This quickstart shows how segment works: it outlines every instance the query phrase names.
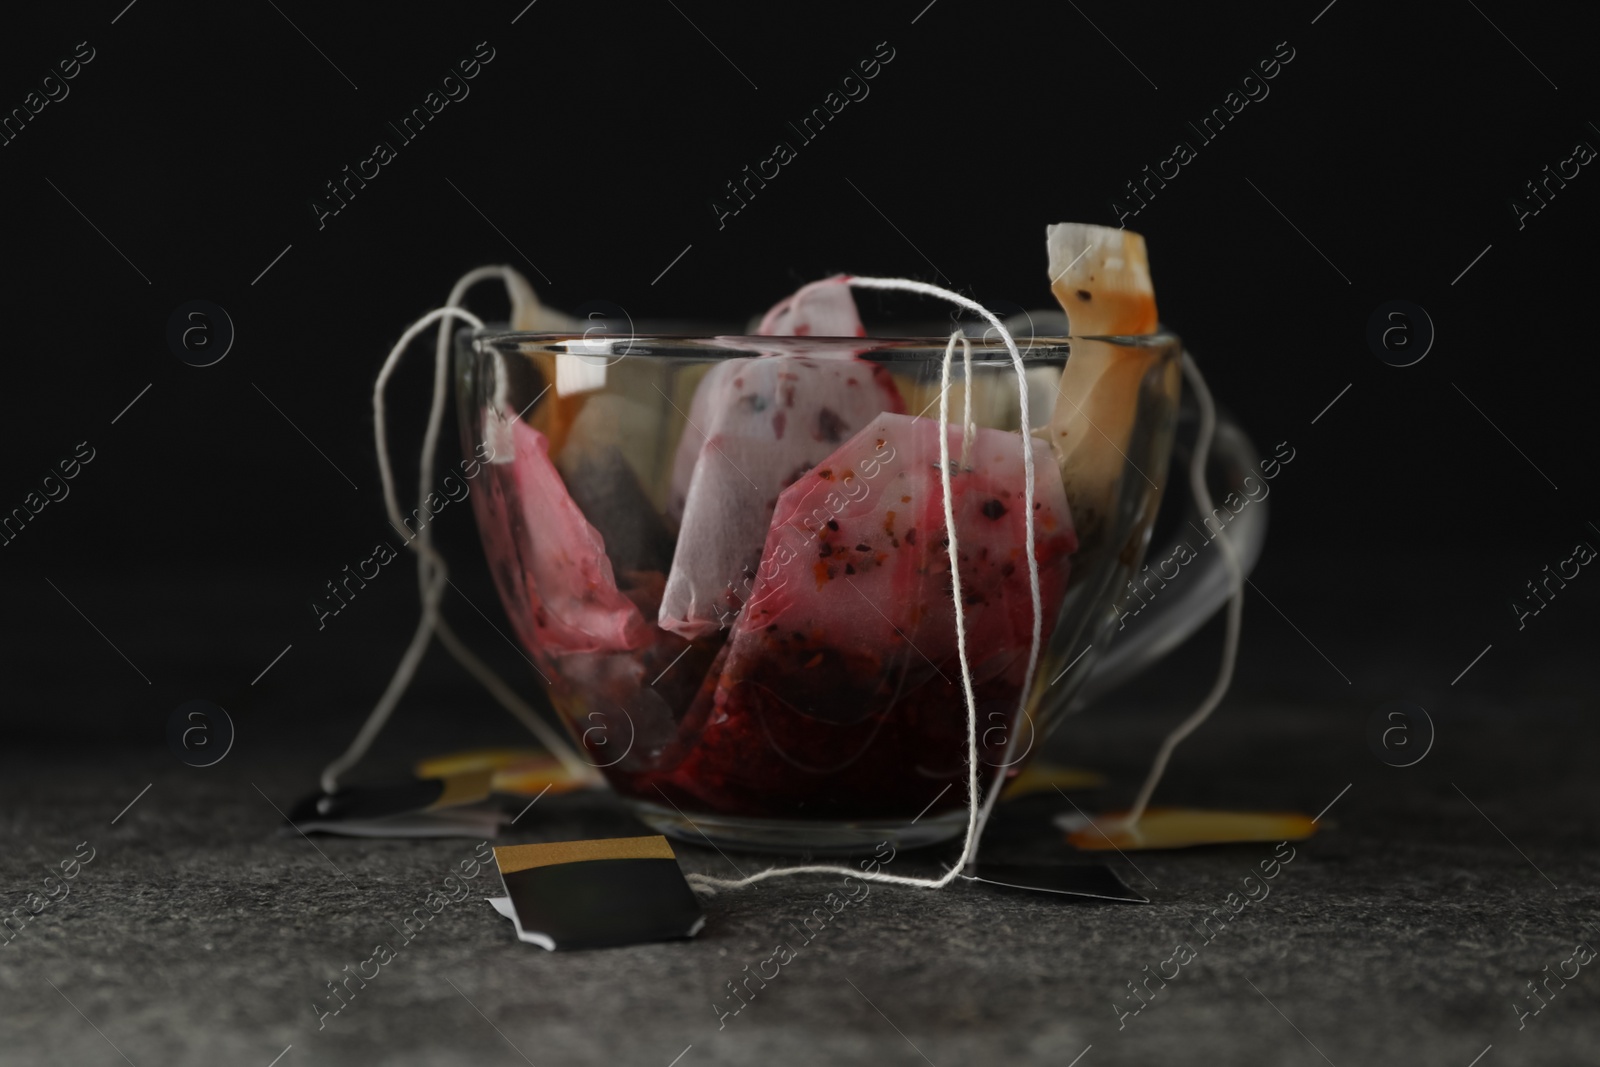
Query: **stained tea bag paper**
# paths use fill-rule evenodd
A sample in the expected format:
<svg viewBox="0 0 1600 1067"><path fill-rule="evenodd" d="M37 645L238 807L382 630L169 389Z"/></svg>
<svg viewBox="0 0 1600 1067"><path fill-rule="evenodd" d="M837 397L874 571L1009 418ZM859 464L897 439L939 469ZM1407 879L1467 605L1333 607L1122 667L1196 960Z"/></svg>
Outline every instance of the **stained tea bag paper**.
<svg viewBox="0 0 1600 1067"><path fill-rule="evenodd" d="M1113 514L1134 420L1138 413L1141 382L1151 366L1149 354L1092 338L1152 334L1159 324L1144 237L1130 230L1065 222L1048 227L1047 240L1051 289L1070 320L1071 354L1062 373L1048 432L1084 544L1094 545Z"/></svg>
<svg viewBox="0 0 1600 1067"><path fill-rule="evenodd" d="M781 642L795 635L824 634L846 664L871 654L896 655L905 662L907 687L935 673L956 674L954 612L947 590L948 559L943 539L944 507L937 466L937 420L885 412L784 492L773 519L751 605L734 629L725 676L730 682L762 672L763 685L786 694L807 693L816 650L808 644L788 656ZM952 477L953 506L966 558L961 577L967 603L968 655L974 685L1020 669L1032 622L1025 561L1021 487L1024 479L1017 435L987 428L976 429L963 450L960 427L946 426L952 456L967 452L970 464ZM1040 557L1044 603L1056 603L1064 586L1074 542L1070 513L1045 443L1034 439L1036 554ZM820 706L807 710L818 717L838 714ZM793 662L792 678L772 668ZM878 665L867 663L863 673L877 678ZM838 686L847 680L829 676L821 681Z"/></svg>
<svg viewBox="0 0 1600 1067"><path fill-rule="evenodd" d="M491 491L485 502L493 518L483 526L492 558L519 560L521 566L502 583L510 583L516 602L512 618L524 643L552 656L643 648L653 640L652 628L632 600L620 592L605 542L572 497L549 456L548 438L522 421L511 426L517 457L512 473L517 491L509 495ZM500 522L495 510L520 507L509 523Z"/></svg>
<svg viewBox="0 0 1600 1067"><path fill-rule="evenodd" d="M904 412L904 405L891 378L881 366L824 347L778 346L773 354L717 363L697 386L675 459L669 511L680 523L678 540L659 613L660 626L692 640L716 632L734 617L748 598L778 497L787 487L883 411ZM763 333L785 331L792 336L862 336L864 332L845 283L829 280L807 286L775 307L763 321Z"/></svg>

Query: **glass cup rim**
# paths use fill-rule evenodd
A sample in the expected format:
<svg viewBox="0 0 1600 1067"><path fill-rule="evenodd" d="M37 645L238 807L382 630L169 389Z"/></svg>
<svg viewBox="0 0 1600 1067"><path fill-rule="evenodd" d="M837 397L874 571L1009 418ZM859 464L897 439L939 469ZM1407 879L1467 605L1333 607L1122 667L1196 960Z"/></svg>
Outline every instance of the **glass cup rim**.
<svg viewBox="0 0 1600 1067"><path fill-rule="evenodd" d="M772 336L735 333L642 331L617 334L571 331L519 331L497 323L480 329L462 328L473 347L488 346L583 356L627 356L648 359L692 358L701 361L779 354L790 348L797 355L814 354L817 347L909 359L942 359L951 335L857 336ZM1074 342L1099 342L1122 348L1149 350L1179 347L1182 341L1175 333L1159 328L1154 333L1134 335L1048 335L1014 339L1024 360L1060 360L1069 356ZM1010 360L1004 340L994 335L967 336L975 358Z"/></svg>

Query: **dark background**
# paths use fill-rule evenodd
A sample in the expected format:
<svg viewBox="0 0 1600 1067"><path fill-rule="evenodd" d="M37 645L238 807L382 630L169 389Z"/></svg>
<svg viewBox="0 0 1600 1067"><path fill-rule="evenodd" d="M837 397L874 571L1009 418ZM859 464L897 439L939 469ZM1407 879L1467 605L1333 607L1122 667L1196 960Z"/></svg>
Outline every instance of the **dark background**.
<svg viewBox="0 0 1600 1067"><path fill-rule="evenodd" d="M1184 135L1199 154L1130 224L1147 235L1163 318L1197 353L1218 396L1264 446L1289 440L1299 459L1276 491L1267 563L1302 555L1375 613L1463 631L1461 662L1514 623L1507 601L1593 530L1588 332L1598 180L1586 169L1520 231L1508 203L1522 184L1596 134L1589 43L1564 9L1463 3L1406 11L1364 0L1286 5L975 5L958 0L755 10L741 4L535 5L446 5L390 9L140 2L66 5L9 25L0 46L0 103L12 107L82 40L96 56L0 155L11 328L2 378L0 508L17 507L53 464L87 439L97 459L0 554L12 622L59 633L65 674L121 708L222 684L197 650L190 677L156 679L149 695L82 623L122 614L114 640L130 660L196 630L221 643L244 628L285 635L246 657L264 664L287 642L328 668L355 653L360 605L338 634L316 633L309 600L385 531L371 440L370 384L389 345L472 265L510 262L558 309L607 300L634 316L746 320L801 283L841 269L937 280L998 306L1050 306L1042 230L1054 220L1116 221L1110 200ZM1406 369L1383 364L1364 340L1369 313L1395 297L1425 306L1438 332L1428 358ZM197 297L226 307L238 333L228 358L206 369L180 363L164 340L169 314ZM387 128L484 40L496 57L414 142L402 146ZM1285 40L1295 57L1209 146L1184 131ZM885 40L895 57L812 144L787 130ZM406 486L427 397L423 344L391 388L398 465ZM720 231L709 201L782 137L799 155ZM308 203L382 137L399 155L320 231ZM10 705L21 736L97 720L112 735L147 730L148 718L66 704L49 715ZM464 584L498 621L466 511L451 511L439 529ZM945 313L899 296L862 299L876 324ZM1440 581L1481 586L1475 608L1441 617L1430 592ZM408 577L378 590L367 622L413 610ZM272 587L271 605L245 611L225 581ZM470 302L486 316L504 315L503 299L487 285ZM1278 581L1293 588L1308 568L1295 564Z"/></svg>

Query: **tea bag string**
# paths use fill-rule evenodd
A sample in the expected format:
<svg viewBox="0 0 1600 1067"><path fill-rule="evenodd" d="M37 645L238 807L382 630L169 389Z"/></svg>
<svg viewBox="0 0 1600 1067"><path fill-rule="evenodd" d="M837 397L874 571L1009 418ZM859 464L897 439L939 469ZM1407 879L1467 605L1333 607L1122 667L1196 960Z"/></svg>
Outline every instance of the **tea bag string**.
<svg viewBox="0 0 1600 1067"><path fill-rule="evenodd" d="M959 570L959 550L957 526L954 513L948 428L950 378L955 338L951 339L942 362L939 422L939 465L951 576L958 658L967 713L968 819L962 850L956 862L939 878L904 876L826 864L770 868L739 879L723 879L695 873L686 876L693 890L711 896L718 891L742 888L771 878L804 874L842 874L870 882L939 889L961 876L976 854L981 829L980 810L992 806L993 795L988 804L980 804L981 792L977 737L977 708L968 657L964 601ZM1042 626L1042 599L1035 543L1033 446L1025 364L1011 335L995 315L976 302L947 289L910 279L844 276L843 281L855 287L909 292L941 298L978 314L1000 333L1012 358L1019 382L1020 432L1024 471L1024 507L1029 581L1033 615L1032 633L1022 703L1025 707L1040 649ZM967 437L971 410L970 347L966 348L965 364L969 371L962 434ZM1003 771L991 794L997 795L1004 782Z"/></svg>
<svg viewBox="0 0 1600 1067"><path fill-rule="evenodd" d="M576 781L598 782L599 776L593 765L579 757L573 747L488 666L476 657L457 636L441 613L435 612L435 630L443 647L509 712L530 731ZM424 524L419 528L417 538L419 593L426 599L431 567L446 570L442 556L432 547L432 514L427 505L427 487L432 484L435 458L449 384L449 347L452 333L441 322L436 345L432 399L419 462L419 511L424 514ZM499 279L504 285L516 316L520 291L527 291L526 282L509 265L479 267L464 274L452 288L444 308L458 308L469 289L483 281ZM504 418L503 404L507 381L503 371L495 379L493 418ZM387 453L380 450L380 464L387 464Z"/></svg>
<svg viewBox="0 0 1600 1067"><path fill-rule="evenodd" d="M1230 588L1221 666L1211 690L1199 706L1164 739L1131 809L1122 822L1122 830L1137 836L1137 827L1176 747L1208 719L1229 688L1236 662L1242 622L1243 572L1235 550L1220 525L1215 538L1228 573ZM1202 515L1210 515L1214 506L1205 479L1207 460L1215 432L1216 414L1213 398L1193 357L1185 350L1182 359L1183 371L1194 393L1200 416L1200 424L1189 470L1191 494Z"/></svg>
<svg viewBox="0 0 1600 1067"><path fill-rule="evenodd" d="M446 306L428 312L409 327L389 353L375 382L373 397L375 442L386 508L391 525L408 538L407 544L418 556L418 576L422 613L412 638L386 688L346 751L322 770L321 787L327 795L336 792L340 776L361 761L383 729L411 681L435 633L447 650L493 697L536 736L568 772L581 779L591 779L595 773L550 726L493 671L466 648L441 615L440 609L449 569L431 542L430 512L426 503L448 381L448 331L442 323L456 318L482 330L482 320L457 306L469 287L487 278L506 277L509 267L485 267L470 272L457 282ZM433 399L422 451L419 514L424 519L415 537L407 536L396 493L387 440L384 388L408 345L435 322L441 323L436 359Z"/></svg>
<svg viewBox="0 0 1600 1067"><path fill-rule="evenodd" d="M948 342L945 357L945 368L949 366L955 344L959 340L963 348L964 391L963 406L961 470L969 470L971 466L971 451L976 432L976 428L972 416L972 346L970 340L962 331L953 331Z"/></svg>

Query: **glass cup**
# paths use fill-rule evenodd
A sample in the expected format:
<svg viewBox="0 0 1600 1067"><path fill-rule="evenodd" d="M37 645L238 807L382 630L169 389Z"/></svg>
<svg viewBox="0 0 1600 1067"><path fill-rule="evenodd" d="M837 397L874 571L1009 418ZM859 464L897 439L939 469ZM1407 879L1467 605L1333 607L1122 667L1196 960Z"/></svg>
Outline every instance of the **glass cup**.
<svg viewBox="0 0 1600 1067"><path fill-rule="evenodd" d="M938 410L945 339L617 336L591 330L586 336L463 330L457 339L457 392L465 450L485 462L485 491L472 495L488 561L510 621L572 737L641 820L670 836L761 849L844 853L888 839L908 848L957 836L965 829L967 732L939 467ZM1133 628L1119 610L1151 537L1179 421L1181 344L1165 333L1124 339L1024 338L1044 633L1036 670L1026 671L1033 617L1025 551L1019 379L1005 344L990 334L954 351L946 428L970 669L977 702L982 783L1018 773L1066 711L1141 669L1203 623L1227 595L1214 551ZM1074 353L1112 367L1128 387L1096 400L1062 394L1062 370ZM1236 483L1256 459L1247 438L1224 422L1213 446L1224 483ZM1051 414L1080 403L1085 436L1068 467L1057 465ZM1248 568L1259 552L1265 506L1243 514L1229 531Z"/></svg>

